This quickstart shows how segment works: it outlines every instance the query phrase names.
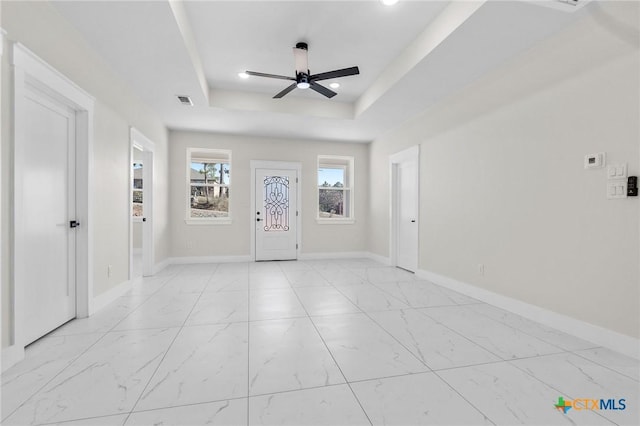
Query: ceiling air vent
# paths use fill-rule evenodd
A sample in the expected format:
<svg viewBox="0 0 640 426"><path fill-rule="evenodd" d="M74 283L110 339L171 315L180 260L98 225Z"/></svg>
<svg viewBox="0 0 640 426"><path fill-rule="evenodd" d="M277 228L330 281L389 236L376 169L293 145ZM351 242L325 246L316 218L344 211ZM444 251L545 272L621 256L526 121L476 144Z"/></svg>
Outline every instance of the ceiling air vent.
<svg viewBox="0 0 640 426"><path fill-rule="evenodd" d="M193 103L189 96L181 95L177 95L177 97L181 104L188 106L193 106Z"/></svg>
<svg viewBox="0 0 640 426"><path fill-rule="evenodd" d="M552 8L557 10L561 10L565 12L574 12L580 9L593 0L525 0L537 5Z"/></svg>

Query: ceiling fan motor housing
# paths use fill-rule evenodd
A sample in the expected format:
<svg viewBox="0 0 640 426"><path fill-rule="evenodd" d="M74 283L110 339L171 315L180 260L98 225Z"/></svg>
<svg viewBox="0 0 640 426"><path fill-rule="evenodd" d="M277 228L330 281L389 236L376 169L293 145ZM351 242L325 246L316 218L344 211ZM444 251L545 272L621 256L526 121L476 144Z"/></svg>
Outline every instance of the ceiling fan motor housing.
<svg viewBox="0 0 640 426"><path fill-rule="evenodd" d="M301 72L297 72L296 77L297 87L301 89L306 89L310 87L310 79L308 74Z"/></svg>

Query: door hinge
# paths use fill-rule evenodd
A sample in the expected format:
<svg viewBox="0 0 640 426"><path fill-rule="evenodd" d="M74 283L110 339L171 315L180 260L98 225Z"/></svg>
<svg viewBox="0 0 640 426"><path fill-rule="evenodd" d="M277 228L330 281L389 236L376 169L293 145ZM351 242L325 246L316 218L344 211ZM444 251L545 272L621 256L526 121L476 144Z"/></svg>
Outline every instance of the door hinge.
<svg viewBox="0 0 640 426"><path fill-rule="evenodd" d="M296 249L298 249L298 244L296 244Z"/></svg>
<svg viewBox="0 0 640 426"><path fill-rule="evenodd" d="M299 212L297 210L296 212L296 216L299 216Z"/></svg>
<svg viewBox="0 0 640 426"><path fill-rule="evenodd" d="M296 183L298 183L298 178L296 176Z"/></svg>

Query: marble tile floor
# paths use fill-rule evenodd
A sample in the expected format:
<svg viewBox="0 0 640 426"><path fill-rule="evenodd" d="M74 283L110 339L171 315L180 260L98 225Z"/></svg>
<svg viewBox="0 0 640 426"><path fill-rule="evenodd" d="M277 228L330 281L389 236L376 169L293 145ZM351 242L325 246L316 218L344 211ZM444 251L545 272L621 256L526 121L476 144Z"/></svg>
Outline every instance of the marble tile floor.
<svg viewBox="0 0 640 426"><path fill-rule="evenodd" d="M638 361L417 278L413 274L366 259L221 264L171 265L152 278L140 279L129 292L93 316L68 323L26 348L26 358L1 376L2 425L68 424L73 425L283 425L563 425L640 425L640 382ZM560 395L566 400L581 398L626 399L626 410L569 410L566 414L553 407Z"/></svg>

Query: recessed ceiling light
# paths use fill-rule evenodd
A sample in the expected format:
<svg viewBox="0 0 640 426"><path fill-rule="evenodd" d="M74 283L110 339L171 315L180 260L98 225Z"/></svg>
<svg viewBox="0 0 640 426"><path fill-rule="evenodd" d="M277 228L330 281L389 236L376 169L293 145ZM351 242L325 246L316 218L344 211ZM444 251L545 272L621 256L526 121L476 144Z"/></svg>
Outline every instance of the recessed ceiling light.
<svg viewBox="0 0 640 426"><path fill-rule="evenodd" d="M238 76L243 79L248 79L250 75L245 72L241 72L237 74L239 75Z"/></svg>
<svg viewBox="0 0 640 426"><path fill-rule="evenodd" d="M387 6L395 5L398 1L399 0L381 0L382 3Z"/></svg>
<svg viewBox="0 0 640 426"><path fill-rule="evenodd" d="M331 82L329 86L334 89L336 89L340 87L340 84L336 82L332 83Z"/></svg>

